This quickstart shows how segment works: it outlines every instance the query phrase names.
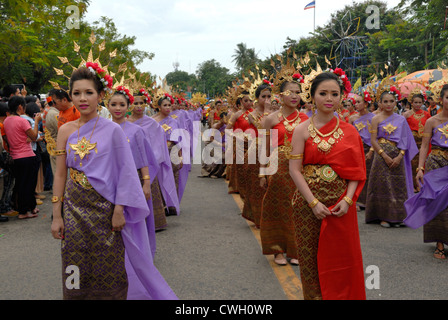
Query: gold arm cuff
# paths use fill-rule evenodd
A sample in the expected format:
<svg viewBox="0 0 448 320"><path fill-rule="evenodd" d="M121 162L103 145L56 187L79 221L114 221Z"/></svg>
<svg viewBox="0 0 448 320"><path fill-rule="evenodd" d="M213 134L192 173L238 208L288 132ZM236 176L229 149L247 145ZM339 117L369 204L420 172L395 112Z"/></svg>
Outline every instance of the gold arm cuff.
<svg viewBox="0 0 448 320"><path fill-rule="evenodd" d="M404 157L406 153L406 151L404 150L400 150L400 152Z"/></svg>
<svg viewBox="0 0 448 320"><path fill-rule="evenodd" d="M353 204L353 203L352 199L347 196L346 196L342 199L345 201L350 205L348 206L352 206Z"/></svg>
<svg viewBox="0 0 448 320"><path fill-rule="evenodd" d="M55 150L53 151L55 156L65 155L67 154L66 150Z"/></svg>
<svg viewBox="0 0 448 320"><path fill-rule="evenodd" d="M59 198L58 196L53 196L51 200L53 204L54 203L63 202L64 198L62 197Z"/></svg>
<svg viewBox="0 0 448 320"><path fill-rule="evenodd" d="M432 134L430 133L422 133L421 135L422 137L426 137L431 138L432 136Z"/></svg>
<svg viewBox="0 0 448 320"><path fill-rule="evenodd" d="M150 176L148 175L144 176L143 175L142 180L150 180Z"/></svg>
<svg viewBox="0 0 448 320"><path fill-rule="evenodd" d="M378 130L369 130L370 133L378 133Z"/></svg>
<svg viewBox="0 0 448 320"><path fill-rule="evenodd" d="M425 172L425 168L424 167L420 167L416 169L417 174L419 171L421 171Z"/></svg>
<svg viewBox="0 0 448 320"><path fill-rule="evenodd" d="M286 157L290 160L299 160L304 158L304 154L300 154L294 155L290 154Z"/></svg>
<svg viewBox="0 0 448 320"><path fill-rule="evenodd" d="M378 151L378 155L382 155L380 154L384 153L384 151L385 150L381 149Z"/></svg>
<svg viewBox="0 0 448 320"><path fill-rule="evenodd" d="M319 202L319 201L316 197L313 201L308 204L311 209L313 209Z"/></svg>

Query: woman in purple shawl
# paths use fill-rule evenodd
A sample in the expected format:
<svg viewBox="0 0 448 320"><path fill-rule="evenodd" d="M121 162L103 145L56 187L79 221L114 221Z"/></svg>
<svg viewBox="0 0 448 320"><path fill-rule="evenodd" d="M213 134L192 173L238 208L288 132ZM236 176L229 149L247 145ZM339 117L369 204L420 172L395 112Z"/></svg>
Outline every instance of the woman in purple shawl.
<svg viewBox="0 0 448 320"><path fill-rule="evenodd" d="M126 120L126 113L134 102L134 98L130 93L128 89L122 86L116 88L114 93L110 99L108 105L108 109L112 117L112 121L120 125L124 132L129 143L142 186L151 214L147 219L148 232L150 239L151 249L154 257L156 249L155 224L153 212L153 206L151 198L151 184L156 177L159 170L159 166L157 162L154 154L142 128Z"/></svg>
<svg viewBox="0 0 448 320"><path fill-rule="evenodd" d="M395 87L391 87L388 91L384 91L380 96L380 100L382 104L382 112L376 116L372 118L371 141L372 146L375 152L371 168L367 190L367 196L365 218L367 223L376 221L380 221L381 226L386 227L394 226L399 227L406 217L406 212L404 208L404 202L414 194L411 160L418 152L416 144L409 126L406 120L403 116L394 113L394 109L401 93Z"/></svg>
<svg viewBox="0 0 448 320"><path fill-rule="evenodd" d="M51 230L53 237L61 241L63 293L64 299L178 299L154 265L147 228L146 219L150 214L147 202L143 193L131 149L124 133L120 126L98 115L97 106L104 97L104 86L102 80L112 84L112 78L102 76L104 70L100 70L97 65L88 64L74 71L70 80L70 97L81 114L80 120L65 124L59 129L56 154L58 158L53 190L53 219Z"/></svg>
<svg viewBox="0 0 448 320"><path fill-rule="evenodd" d="M424 128L422 143L419 156L419 160L416 179L421 189L419 193L415 195L404 204L407 212L407 217L404 222L408 226L414 229L424 226L424 243L436 242L434 257L438 259L446 259L444 248L444 244L448 244L448 136L448 83L442 87L440 98L443 108L440 113L428 119ZM428 154L431 145L431 151L429 155Z"/></svg>
<svg viewBox="0 0 448 320"><path fill-rule="evenodd" d="M160 167L159 173L152 185L152 190L154 213L156 224L156 230L160 230L166 228L167 223L165 213L166 207L172 208L170 211L180 213L179 202L170 156L165 138L165 133L163 129L156 120L144 114L145 106L151 101L146 101L148 98L140 93L134 96L135 99L132 114L128 120L133 123L142 127L147 137L154 152L158 163Z"/></svg>
<svg viewBox="0 0 448 320"><path fill-rule="evenodd" d="M167 94L163 94L157 101L158 113L152 117L156 120L163 129L165 133L165 140L167 144L170 156L172 162L173 174L175 178L176 185L179 201L180 203L187 182L181 179L181 171L184 169L183 164L183 151L186 150L189 154L189 144L183 145L186 141L181 129L183 129L178 119L171 117L171 110L174 98Z"/></svg>

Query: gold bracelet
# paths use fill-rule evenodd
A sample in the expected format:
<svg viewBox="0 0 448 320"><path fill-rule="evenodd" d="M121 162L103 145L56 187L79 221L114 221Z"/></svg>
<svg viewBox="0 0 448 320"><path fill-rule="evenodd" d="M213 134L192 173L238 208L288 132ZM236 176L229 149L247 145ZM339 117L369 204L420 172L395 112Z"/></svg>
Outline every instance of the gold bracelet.
<svg viewBox="0 0 448 320"><path fill-rule="evenodd" d="M63 202L64 198L62 197L59 198L58 196L53 196L51 200L53 204L54 203Z"/></svg>
<svg viewBox="0 0 448 320"><path fill-rule="evenodd" d="M381 149L378 151L378 155L381 155L384 151L385 150Z"/></svg>
<svg viewBox="0 0 448 320"><path fill-rule="evenodd" d="M260 178L265 178L266 176L265 175L261 175L261 174L257 176Z"/></svg>
<svg viewBox="0 0 448 320"><path fill-rule="evenodd" d="M404 157L406 152L405 150L400 150L400 152Z"/></svg>
<svg viewBox="0 0 448 320"><path fill-rule="evenodd" d="M348 206L352 206L353 204L353 203L352 199L347 196L346 196L342 199L345 201L350 205Z"/></svg>
<svg viewBox="0 0 448 320"><path fill-rule="evenodd" d="M313 209L319 202L319 201L316 197L313 201L308 204L311 209Z"/></svg>
<svg viewBox="0 0 448 320"><path fill-rule="evenodd" d="M148 175L146 175L142 177L142 180L150 180L150 176Z"/></svg>
<svg viewBox="0 0 448 320"><path fill-rule="evenodd" d="M299 160L304 158L304 154L299 154L295 155L289 154L287 155L287 159L292 160Z"/></svg>
<svg viewBox="0 0 448 320"><path fill-rule="evenodd" d="M54 155L56 156L65 155L67 154L66 150L54 150Z"/></svg>
<svg viewBox="0 0 448 320"><path fill-rule="evenodd" d="M425 172L425 168L424 167L420 167L416 169L417 174L419 171L421 171Z"/></svg>

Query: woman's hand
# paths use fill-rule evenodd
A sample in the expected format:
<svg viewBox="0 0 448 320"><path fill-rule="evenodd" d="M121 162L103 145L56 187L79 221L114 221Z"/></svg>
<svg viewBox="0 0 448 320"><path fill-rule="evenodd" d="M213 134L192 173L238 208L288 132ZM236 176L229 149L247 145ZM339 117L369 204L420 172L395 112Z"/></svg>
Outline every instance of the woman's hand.
<svg viewBox="0 0 448 320"><path fill-rule="evenodd" d="M424 174L423 170L419 170L417 173L416 178L416 180L420 190L423 186L424 182Z"/></svg>
<svg viewBox="0 0 448 320"><path fill-rule="evenodd" d="M144 180L143 186L143 190L145 197L146 200L149 200L151 197L151 185L150 180Z"/></svg>
<svg viewBox="0 0 448 320"><path fill-rule="evenodd" d="M400 153L398 156L393 159L392 160L391 164L388 166L392 169L393 169L399 166L403 157Z"/></svg>
<svg viewBox="0 0 448 320"><path fill-rule="evenodd" d="M366 160L368 160L372 159L374 152L375 151L371 150L366 154L365 158L366 156Z"/></svg>
<svg viewBox="0 0 448 320"><path fill-rule="evenodd" d="M332 215L332 214L328 208L323 204L320 202L318 202L318 203L312 210L315 216L318 220L322 220L326 217Z"/></svg>
<svg viewBox="0 0 448 320"><path fill-rule="evenodd" d="M51 226L51 232L53 236L54 240L55 239L61 240L64 239L64 222L62 218L60 217L56 217L54 214L53 216L53 220Z"/></svg>
<svg viewBox="0 0 448 320"><path fill-rule="evenodd" d="M261 179L260 177L260 187L265 188L267 187L267 181L266 177L262 177Z"/></svg>
<svg viewBox="0 0 448 320"><path fill-rule="evenodd" d="M112 231L114 231L118 232L122 231L126 224L123 211L124 211L124 207L120 205L116 205L114 209L114 212L112 218Z"/></svg>
<svg viewBox="0 0 448 320"><path fill-rule="evenodd" d="M347 213L349 209L349 204L344 200L342 200L333 208L332 213L333 215L337 217L341 217Z"/></svg>

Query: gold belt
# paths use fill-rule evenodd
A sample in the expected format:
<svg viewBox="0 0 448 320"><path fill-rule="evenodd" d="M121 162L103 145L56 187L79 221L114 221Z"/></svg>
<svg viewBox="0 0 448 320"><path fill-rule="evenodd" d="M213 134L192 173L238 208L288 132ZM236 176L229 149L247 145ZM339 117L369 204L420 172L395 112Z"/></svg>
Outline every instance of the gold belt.
<svg viewBox="0 0 448 320"><path fill-rule="evenodd" d="M82 172L75 170L77 169L70 168L70 176L72 180L82 186L86 189L93 189L92 185L90 184L86 175Z"/></svg>
<svg viewBox="0 0 448 320"><path fill-rule="evenodd" d="M387 144L391 144L389 145L395 146L398 144L392 141L390 141L384 138L380 138L378 141L378 143Z"/></svg>
<svg viewBox="0 0 448 320"><path fill-rule="evenodd" d="M445 158L446 159L448 159L448 149L432 149L431 152L431 154L437 156L441 156Z"/></svg>
<svg viewBox="0 0 448 320"><path fill-rule="evenodd" d="M328 165L305 165L303 168L303 174L306 180L316 180L318 183L321 179L328 182L331 182L335 180L339 177L337 173Z"/></svg>

